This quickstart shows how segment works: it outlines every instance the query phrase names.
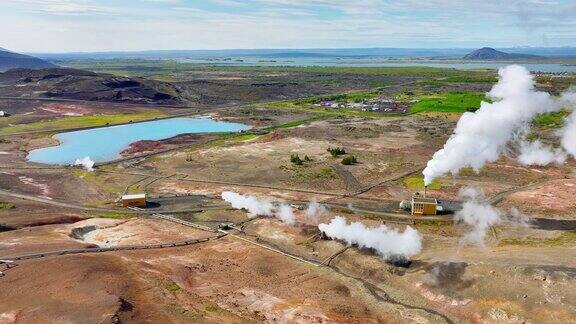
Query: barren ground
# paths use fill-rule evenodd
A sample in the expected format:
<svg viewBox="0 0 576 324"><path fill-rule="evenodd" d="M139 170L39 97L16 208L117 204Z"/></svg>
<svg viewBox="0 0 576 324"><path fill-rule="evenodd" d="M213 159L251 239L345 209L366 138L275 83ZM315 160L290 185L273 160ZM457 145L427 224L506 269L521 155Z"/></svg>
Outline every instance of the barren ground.
<svg viewBox="0 0 576 324"><path fill-rule="evenodd" d="M126 160L99 166L96 171L28 163L25 156L30 149L57 144L44 129L0 137L0 258L37 254L35 258L0 266L0 323L39 322L174 322L243 323L247 322L348 323L575 323L576 311L576 186L573 160L562 166L526 168L506 157L488 165L478 173L464 169L459 175L442 177L429 194L442 200L457 200L462 187L476 186L504 212L515 208L528 218L524 224L506 222L487 229L485 246L465 245L462 238L470 229L452 222L452 214L433 219L413 219L397 205L422 188L419 184L420 170L451 133L459 115L451 113L430 113L399 116L382 116L289 109L265 103L228 108L214 113L217 118L247 123L259 129L257 133L228 136L185 135L161 141L135 143L125 151ZM349 91L349 86L314 85L309 92L297 93L303 84L267 84L254 93L254 78L269 77L289 83L294 74L263 72L240 73L209 71L171 76L187 88L196 85L205 102L256 101L281 96L306 96L336 88ZM322 238L316 226L338 215L371 227L382 225L401 230L411 225L423 235L422 252L412 258L408 268L394 266L373 251ZM117 114L118 104L22 102L0 100L15 115L9 123L22 124L61 118ZM226 190L287 203L293 210L297 224L289 226L272 217L253 217L244 210L232 209L220 196ZM147 192L150 204L143 212L122 208L117 201L123 193ZM490 84L482 83L443 84L434 90L486 90ZM307 217L303 208L312 200L325 204L329 210L317 218ZM359 163L345 166L326 149L340 146ZM410 90L421 91L432 85L396 86L379 90L388 95ZM340 79L365 84L380 80L378 75L362 78L347 73ZM85 253L40 256L48 252L82 248ZM193 227L159 218L156 212L201 226ZM123 112L136 115L148 111L148 107L127 106ZM175 242L208 238L212 239L184 246L171 246ZM386 77L390 82L414 81L414 77ZM219 97L222 91L234 88L234 94L225 100ZM304 159L302 166L291 163L291 154ZM162 107L162 114L177 114L181 112ZM324 80L330 75L315 74L310 78ZM216 232L221 225L227 233ZM141 250L125 250L128 245ZM103 248L120 250L99 252Z"/></svg>

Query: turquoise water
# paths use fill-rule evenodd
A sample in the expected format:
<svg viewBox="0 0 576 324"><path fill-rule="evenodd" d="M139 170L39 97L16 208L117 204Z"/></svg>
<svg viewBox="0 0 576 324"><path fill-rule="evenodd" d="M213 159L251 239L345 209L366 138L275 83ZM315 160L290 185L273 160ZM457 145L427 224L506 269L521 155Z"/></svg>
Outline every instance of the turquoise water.
<svg viewBox="0 0 576 324"><path fill-rule="evenodd" d="M249 129L250 127L242 124L218 121L208 118L171 118L146 122L100 128L56 134L52 137L61 143L57 146L44 148L31 151L27 157L29 161L48 164L63 165L73 164L78 159L88 157L96 162L106 162L119 158L121 151L128 147L131 143L142 140L159 140L173 137L180 134L193 133L236 132Z"/></svg>

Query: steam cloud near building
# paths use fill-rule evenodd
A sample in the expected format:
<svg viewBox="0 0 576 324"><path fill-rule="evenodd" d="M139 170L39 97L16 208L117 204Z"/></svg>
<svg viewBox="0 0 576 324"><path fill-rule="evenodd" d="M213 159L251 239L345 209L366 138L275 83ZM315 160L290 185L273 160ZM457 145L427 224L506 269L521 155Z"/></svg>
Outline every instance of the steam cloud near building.
<svg viewBox="0 0 576 324"><path fill-rule="evenodd" d="M576 156L576 112L572 112L570 116L566 119L564 128L559 132L560 142L562 149L553 149L545 146L539 142L530 142L526 139L532 119L538 114L558 111L564 108L573 109L576 102L576 94L569 92L558 98L551 97L548 93L536 90L534 78L527 69L518 65L512 65L499 70L499 81L488 94L493 102L482 102L480 108L475 112L467 112L462 115L452 135L441 149L435 153L423 172L426 185L430 184L434 179L448 173L457 174L463 167L471 167L478 172L486 163L496 161L511 141L515 140L520 147L519 162L526 165L545 165L551 163L563 163L569 155Z"/></svg>
<svg viewBox="0 0 576 324"><path fill-rule="evenodd" d="M409 226L402 232L388 227L384 225L372 228L366 227L362 222L353 222L348 224L345 218L337 215L329 224L322 223L317 227L330 238L341 240L345 242L349 245L356 245L362 248L370 248L374 250L385 259L389 259L398 256L410 257L419 253L422 247L422 237L418 231Z"/></svg>
<svg viewBox="0 0 576 324"><path fill-rule="evenodd" d="M287 225L291 225L295 224L295 218L291 206L283 203L276 205L269 199L259 198L252 196L243 195L230 191L226 191L221 193L222 199L230 203L234 209L246 209L252 217L260 216L275 217L279 219Z"/></svg>
<svg viewBox="0 0 576 324"><path fill-rule="evenodd" d="M484 246L487 234L490 227L505 222L515 226L527 226L530 221L528 217L512 207L508 213L491 205L486 199L482 191L476 188L468 187L460 189L459 198L464 200L463 208L454 215L454 219L456 223L463 223L468 227L468 231L464 234L461 240L461 244L470 244Z"/></svg>

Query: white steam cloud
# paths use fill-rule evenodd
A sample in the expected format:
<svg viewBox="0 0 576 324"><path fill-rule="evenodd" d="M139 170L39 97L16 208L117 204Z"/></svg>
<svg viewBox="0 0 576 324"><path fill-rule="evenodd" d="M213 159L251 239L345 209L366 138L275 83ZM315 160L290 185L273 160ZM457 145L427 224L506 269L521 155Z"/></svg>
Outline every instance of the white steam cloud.
<svg viewBox="0 0 576 324"><path fill-rule="evenodd" d="M262 216L275 217L279 219L283 222L289 225L293 225L295 222L295 218L291 206L284 204L275 205L272 201L263 198L259 198L252 196L246 196L230 191L226 191L221 194L222 199L230 203L233 208L247 210L251 217Z"/></svg>
<svg viewBox="0 0 576 324"><path fill-rule="evenodd" d="M561 131L562 136L561 141L562 146L572 157L576 158L576 109L566 118L564 127ZM576 94L573 99L573 102L576 102Z"/></svg>
<svg viewBox="0 0 576 324"><path fill-rule="evenodd" d="M410 257L419 253L422 247L422 238L418 231L409 226L402 232L382 225L378 227L370 228L359 222L347 223L346 219L340 216L336 216L329 224L322 223L317 227L330 238L341 240L345 242L349 245L356 245L362 248L370 248L374 250L385 259L389 259L398 256Z"/></svg>
<svg viewBox="0 0 576 324"><path fill-rule="evenodd" d="M83 157L85 158L78 159L75 161L73 165L76 166L80 166L84 167L87 171L94 171L94 167L95 163L90 157Z"/></svg>
<svg viewBox="0 0 576 324"><path fill-rule="evenodd" d="M460 190L459 198L467 200L463 203L463 208L455 214L454 218L456 222L462 222L469 226L470 230L463 236L461 243L467 244L466 243L484 246L485 239L487 232L490 227L499 223L502 221L502 213L496 208L492 206L487 202L485 200L483 193L479 190L467 187Z"/></svg>
<svg viewBox="0 0 576 324"><path fill-rule="evenodd" d="M487 233L490 227L506 222L514 226L528 226L530 223L530 218L519 211L515 208L511 208L509 213L505 213L499 209L491 205L486 199L482 191L478 189L469 187L465 187L460 190L459 197L465 201L462 209L455 214L454 218L455 222L461 222L467 225L468 230L463 236L461 240L461 244L470 244L484 246Z"/></svg>
<svg viewBox="0 0 576 324"><path fill-rule="evenodd" d="M499 81L488 94L493 99L493 103L483 102L477 112L465 112L458 122L455 130L442 149L436 152L423 172L426 185L430 184L434 179L447 173L457 174L460 169L469 166L478 172L485 163L496 161L515 134L529 128L530 123L537 114L558 111L563 104L574 99L569 95L565 95L559 100L552 98L548 93L535 90L533 77L526 68L515 64L499 70ZM543 158L540 153L533 156L525 152L524 157L525 161L534 160L541 163L545 158L554 162L558 161L557 157L550 158L549 154Z"/></svg>
<svg viewBox="0 0 576 324"><path fill-rule="evenodd" d="M315 224L318 224L319 222L320 217L327 212L327 210L325 206L313 200L313 201L309 202L307 209L305 211L305 215L308 221Z"/></svg>
<svg viewBox="0 0 576 324"><path fill-rule="evenodd" d="M295 218L293 212L292 207L286 204L281 204L277 209L275 216L283 222L288 225L294 225L295 223Z"/></svg>
<svg viewBox="0 0 576 324"><path fill-rule="evenodd" d="M563 164L569 156L561 149L553 149L546 147L538 140L532 142L524 141L520 141L520 153L518 157L518 162L521 164L526 166L531 165L545 166L551 163Z"/></svg>

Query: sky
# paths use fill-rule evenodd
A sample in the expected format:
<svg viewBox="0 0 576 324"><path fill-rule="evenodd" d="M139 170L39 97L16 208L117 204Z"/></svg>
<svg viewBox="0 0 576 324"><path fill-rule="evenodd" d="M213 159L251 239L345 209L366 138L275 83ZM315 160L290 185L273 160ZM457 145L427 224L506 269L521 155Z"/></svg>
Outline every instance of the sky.
<svg viewBox="0 0 576 324"><path fill-rule="evenodd" d="M534 46L552 47L561 46L574 46L576 42L576 0L305 0L0 0L0 47L21 52L73 52L202 49L293 48L361 48L384 47L409 48L456 48Z"/></svg>

